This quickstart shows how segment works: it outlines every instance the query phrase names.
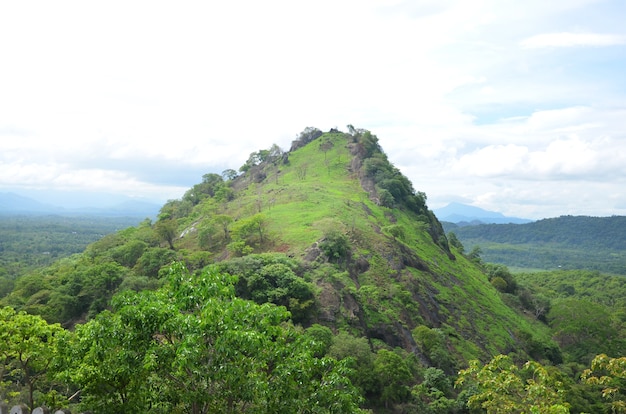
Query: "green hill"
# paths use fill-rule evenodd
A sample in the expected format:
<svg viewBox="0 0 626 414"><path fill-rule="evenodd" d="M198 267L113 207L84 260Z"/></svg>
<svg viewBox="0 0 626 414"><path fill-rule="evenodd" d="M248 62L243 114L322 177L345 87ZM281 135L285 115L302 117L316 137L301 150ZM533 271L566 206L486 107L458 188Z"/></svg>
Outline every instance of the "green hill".
<svg viewBox="0 0 626 414"><path fill-rule="evenodd" d="M210 260L233 261L236 265L223 264L228 271L234 266L241 273L249 254L281 253L295 262L296 274L311 284L316 296L305 323L320 322L337 330L341 329L411 351L418 349L410 332L419 326L441 329L445 336L447 347L453 350L452 361L461 361L477 357L483 358L518 347L514 332L537 330L505 305L480 268L450 248L440 224L425 204L426 196L414 190L411 183L387 160L375 136L367 131L355 131L351 134L336 132L326 133L309 142L306 133L294 143L290 152L253 153L242 174L229 183L233 198L208 197L192 206L187 214L180 213L192 195L188 193L182 200L171 202L163 208L160 222L176 217L176 235L185 234L183 238L172 241L177 250L204 251L210 255ZM216 221L232 219L227 232L221 231Z"/></svg>
<svg viewBox="0 0 626 414"><path fill-rule="evenodd" d="M81 253L20 277L2 303L61 324L79 337L75 358L92 368L76 371L68 367L60 378L86 388L84 399L87 408L106 389L97 384L107 375L96 376L103 365L118 363L117 354L130 358L118 372L132 372L128 383L117 377L107 377L110 399L132 385L139 391L145 381L168 390L176 389L171 379L154 377L159 360L174 361L195 355L200 330L208 310L229 325L206 325L209 330L229 332L230 346L251 346L253 339L236 336L244 328L273 343L283 336L273 329L287 329L285 338L294 338L304 333L315 341L314 353L352 362L351 380L365 399L363 405L379 412L427 412L438 404L447 404L445 412L459 412L467 397L453 390L450 378L471 359L486 361L501 353L511 354L517 362L532 358L557 364L563 359L531 291L524 291L526 302L517 297L516 283L505 269L488 267L473 255L465 255L459 242L449 243L440 223L427 206L425 196L389 162L374 134L351 127L347 133L306 128L286 152L277 147L253 152L239 171L227 170L220 175L208 173L180 199L164 204L155 223L148 221L102 238ZM256 373L274 387L272 374L276 363L274 359ZM268 311L267 303L285 307L290 313L290 322ZM191 273L187 276L172 261L182 262ZM197 315L202 324L197 326L184 318ZM213 274L236 276L211 282ZM248 311L268 315L264 318L246 317ZM231 299L230 282L240 303ZM285 344L299 344L300 339L285 339ZM144 398L172 398L163 393ZM174 351L164 345L182 347ZM231 313L236 305L240 316ZM259 308L244 304L256 302Z"/></svg>

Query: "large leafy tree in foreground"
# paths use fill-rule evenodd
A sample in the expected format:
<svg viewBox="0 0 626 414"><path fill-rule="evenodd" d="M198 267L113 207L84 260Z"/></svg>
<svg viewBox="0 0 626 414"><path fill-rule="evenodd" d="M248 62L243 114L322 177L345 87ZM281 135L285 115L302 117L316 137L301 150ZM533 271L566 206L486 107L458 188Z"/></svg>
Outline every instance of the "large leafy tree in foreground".
<svg viewBox="0 0 626 414"><path fill-rule="evenodd" d="M469 408L477 410L482 409L489 414L534 413L564 414L569 413L569 408L565 400L564 386L557 376L537 362L531 361L524 364L521 368L514 364L509 356L497 355L488 364L482 365L477 360L471 361L468 368L459 372L459 376L456 384L465 386L474 390L468 401Z"/></svg>
<svg viewBox="0 0 626 414"><path fill-rule="evenodd" d="M11 307L0 308L0 388L1 394L20 395L20 384L26 388L27 399L23 399L33 408L35 402L35 393L39 384L46 381L49 368L57 358L57 342L63 341L68 333L58 324L49 324L40 316L17 312ZM6 396L0 395L0 399Z"/></svg>
<svg viewBox="0 0 626 414"><path fill-rule="evenodd" d="M261 305L235 297L236 278L210 270L198 276L191 276L181 264L174 264L172 270L169 285L155 292L127 292L113 298L113 312L105 312L76 330L74 353L75 368L68 369L65 376L82 389L83 407L105 413L129 412L254 413L346 413L359 412L360 396L349 380L347 362L325 357L316 357L315 349L321 346L309 335L302 335L288 322L289 314L284 308L269 304Z"/></svg>
<svg viewBox="0 0 626 414"><path fill-rule="evenodd" d="M601 387L602 391L602 396L610 402L610 408L612 413L626 413L626 357L612 358L604 354L600 354L593 359L590 369L584 371L582 375L582 379L584 383Z"/></svg>

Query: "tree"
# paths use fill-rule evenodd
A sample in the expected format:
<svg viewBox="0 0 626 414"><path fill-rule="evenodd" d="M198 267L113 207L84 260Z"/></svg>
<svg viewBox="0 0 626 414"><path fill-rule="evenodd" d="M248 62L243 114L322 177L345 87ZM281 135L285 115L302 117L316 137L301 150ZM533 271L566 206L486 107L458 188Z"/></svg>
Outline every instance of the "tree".
<svg viewBox="0 0 626 414"><path fill-rule="evenodd" d="M489 279L496 288L498 283L493 283L493 279L500 279L505 283L503 284L500 282L501 289L498 289L510 293L514 293L517 289L517 283L514 276L510 273L509 269L505 266L500 264L492 264L488 263L484 265Z"/></svg>
<svg viewBox="0 0 626 414"><path fill-rule="evenodd" d="M322 142L321 142L319 146L320 150L324 152L324 160L326 164L327 158L327 152L333 148L334 146L333 142L329 139L326 139Z"/></svg>
<svg viewBox="0 0 626 414"><path fill-rule="evenodd" d="M429 367L424 370L422 383L414 387L411 392L414 399L422 409L418 412L424 411L430 413L451 413L462 412L462 407L460 402L452 398L452 386L449 378L440 368Z"/></svg>
<svg viewBox="0 0 626 414"><path fill-rule="evenodd" d="M432 365L445 371L450 372L454 369L456 362L454 357L450 354L447 342L446 336L442 330L437 328L429 328L424 325L418 325L412 332L413 337L414 339L421 349L423 354L429 359Z"/></svg>
<svg viewBox="0 0 626 414"><path fill-rule="evenodd" d="M322 131L317 128L313 127L306 127L297 137L292 143L291 146L290 151L293 151L299 148L304 146L310 142L318 138L323 135Z"/></svg>
<svg viewBox="0 0 626 414"><path fill-rule="evenodd" d="M5 307L0 310L0 384L4 390L6 385L2 385L6 375L11 377L12 384L24 384L28 391L28 403L31 408L35 406L35 392L39 383L45 378L49 367L58 355L56 345L58 341L63 341L67 333L59 324L48 324L41 316L31 315L24 312L16 312L12 307Z"/></svg>
<svg viewBox="0 0 626 414"><path fill-rule="evenodd" d="M465 250L465 249L462 243L454 232L449 232L447 236L448 238L449 244L454 247L460 252L458 253L464 254Z"/></svg>
<svg viewBox="0 0 626 414"><path fill-rule="evenodd" d="M608 308L602 305L585 300L568 298L554 301L547 315L547 320L550 326L554 331L554 337L564 350L575 360L588 362L598 353L612 353L615 348L620 349L619 336L619 329L615 329L611 322L611 315Z"/></svg>
<svg viewBox="0 0 626 414"><path fill-rule="evenodd" d="M222 172L222 176L224 180L232 181L233 180L238 176L238 172L233 169L227 169L223 171Z"/></svg>
<svg viewBox="0 0 626 414"><path fill-rule="evenodd" d="M411 381L412 377L411 373L403 359L397 354L391 351L384 349L378 351L374 363L374 373L377 377L382 385L381 396L381 400L385 403L385 407L389 408L389 403L400 402L406 399L410 396L409 382Z"/></svg>
<svg viewBox="0 0 626 414"><path fill-rule="evenodd" d="M614 413L626 413L626 357L614 358L609 357L605 354L600 354L595 357L591 363L591 368L584 371L581 377L582 381L587 384L599 386L602 388L602 396L610 401L611 411Z"/></svg>
<svg viewBox="0 0 626 414"><path fill-rule="evenodd" d="M156 247L147 249L138 260L135 269L136 273L153 278L158 278L160 275L160 270L173 262L176 257L176 252L165 248Z"/></svg>
<svg viewBox="0 0 626 414"><path fill-rule="evenodd" d="M294 321L299 322L311 317L311 309L315 304L314 289L312 284L304 280L300 275L296 274L300 269L297 261L279 253L265 253L261 254L252 254L230 260L216 265L221 272L238 275L238 281L236 285L236 293L238 297L254 300L258 305L269 302L284 306L289 310Z"/></svg>
<svg viewBox="0 0 626 414"><path fill-rule="evenodd" d="M380 384L374 372L374 360L375 356L366 337L355 337L345 332L340 332L332 338L332 343L327 355L340 360L346 358L351 358L354 362L354 370L351 378L355 385L359 387L364 395L373 395L378 393Z"/></svg>
<svg viewBox="0 0 626 414"><path fill-rule="evenodd" d="M249 276L247 280L247 290L255 302L260 303L270 302L279 305L285 306L291 313L294 321L300 322L310 316L308 312L314 303L314 292L312 286L294 273L287 265L279 263L275 263L266 265L257 272Z"/></svg>
<svg viewBox="0 0 626 414"><path fill-rule="evenodd" d="M237 234L237 238L243 241L250 242L254 242L254 236L258 236L258 242L261 246L265 241L267 222L266 218L264 214L258 213L246 219L238 221L233 227L234 232Z"/></svg>
<svg viewBox="0 0 626 414"><path fill-rule="evenodd" d="M394 204L395 204L395 200L392 194L386 189L382 188L378 188L377 190L378 196L378 203L379 205L384 207L393 208Z"/></svg>
<svg viewBox="0 0 626 414"><path fill-rule="evenodd" d="M468 405L470 409L483 409L489 414L498 414L547 413L554 414L569 413L568 405L564 400L564 389L563 384L558 377L540 364L533 361L528 362L520 368L511 361L510 357L503 355L498 355L487 364L483 366L476 360L471 361L468 368L459 372L459 376L456 382L456 386L476 386L476 393L469 398Z"/></svg>
<svg viewBox="0 0 626 414"><path fill-rule="evenodd" d="M341 261L348 258L351 250L350 243L346 235L339 230L335 229L329 229L325 231L323 240L319 243L319 247L329 260L330 261L340 262Z"/></svg>
<svg viewBox="0 0 626 414"><path fill-rule="evenodd" d="M482 264L482 260L480 256L482 254L482 250L479 245L475 245L470 252L466 257L477 264Z"/></svg>
<svg viewBox="0 0 626 414"><path fill-rule="evenodd" d="M177 224L176 220L168 218L157 221L155 225L155 230L156 232L162 240L167 242L170 249L174 250L173 240L175 239L177 230Z"/></svg>
<svg viewBox="0 0 626 414"><path fill-rule="evenodd" d="M150 309L145 309L145 303L138 302L134 309L137 319L144 318L143 324L134 324L121 313L102 312L94 319L83 325L78 325L75 332L75 338L68 354L73 363L68 365L66 372L61 374L67 381L77 386L81 391L81 405L88 409L107 414L113 414L123 412L145 412L152 398L151 392L155 392L152 378L152 367L150 363L150 353L153 343L153 336L156 327L164 318L159 319L155 313L165 314L172 311L171 307L160 307L149 314Z"/></svg>
<svg viewBox="0 0 626 414"><path fill-rule="evenodd" d="M120 264L126 267L133 267L136 263L139 258L143 253L148 246L148 244L142 240L135 239L131 240L123 245L116 248L111 251L111 256Z"/></svg>
<svg viewBox="0 0 626 414"><path fill-rule="evenodd" d="M219 226L223 233L224 239L226 241L230 240L229 231L229 226L233 223L233 219L230 215L221 214L220 215L216 215L212 217L211 222L212 222Z"/></svg>
<svg viewBox="0 0 626 414"><path fill-rule="evenodd" d="M349 380L348 361L340 361L327 357L315 357L311 350L317 346L311 336L302 334L288 323L289 314L284 308L269 304L260 305L235 296L235 283L237 278L211 268L193 277L180 263L172 264L170 277L165 287L153 292L124 292L113 299L113 312L105 312L76 330L75 360L79 362L67 374L83 391L83 408L107 413L122 412L188 412L194 414L214 413L293 413L359 413L360 396Z"/></svg>

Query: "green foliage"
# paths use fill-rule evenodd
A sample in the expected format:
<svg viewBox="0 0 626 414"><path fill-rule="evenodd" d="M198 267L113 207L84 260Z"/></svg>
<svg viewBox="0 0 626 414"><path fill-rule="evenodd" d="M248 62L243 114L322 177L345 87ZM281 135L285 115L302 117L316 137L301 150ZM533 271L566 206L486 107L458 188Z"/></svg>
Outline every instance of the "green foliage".
<svg viewBox="0 0 626 414"><path fill-rule="evenodd" d="M206 198L215 197L221 192L228 188L222 176L214 173L211 173L203 175L201 183L195 185L184 194L182 198L182 202L188 201L193 205L197 205ZM232 176L232 173L228 172L226 176ZM185 215L177 215L177 217L182 217Z"/></svg>
<svg viewBox="0 0 626 414"><path fill-rule="evenodd" d="M259 213L248 218L240 220L232 225L232 229L236 241L243 241L249 245L255 245L262 246L267 240L267 220L265 214Z"/></svg>
<svg viewBox="0 0 626 414"><path fill-rule="evenodd" d="M350 243L346 235L339 230L333 229L329 229L324 235L323 240L319 243L319 247L329 260L329 261L339 263L343 262L349 257L351 249L350 247Z"/></svg>
<svg viewBox="0 0 626 414"><path fill-rule="evenodd" d="M258 166L266 163L269 164L277 164L281 160L283 156L283 152L277 144L273 144L271 148L266 150L260 150L256 152L251 153L246 163L239 168L239 172L246 173Z"/></svg>
<svg viewBox="0 0 626 414"><path fill-rule="evenodd" d="M379 394L380 383L374 373L374 363L375 355L372 351L370 345L365 337L356 337L344 332L340 332L333 337L332 343L328 355L339 360L346 358L351 358L354 362L354 368L353 375L350 377L353 383L361 389L364 395L371 396Z"/></svg>
<svg viewBox="0 0 626 414"><path fill-rule="evenodd" d="M245 256L251 254L254 250L254 248L248 245L245 241L241 240L237 240L228 244L227 247L228 251L236 257Z"/></svg>
<svg viewBox="0 0 626 414"><path fill-rule="evenodd" d="M432 365L445 371L449 372L453 370L456 364L453 356L447 351L448 346L445 334L442 330L435 328L429 328L423 325L419 325L412 331L412 335L416 343L420 348L422 352L430 361Z"/></svg>
<svg viewBox="0 0 626 414"><path fill-rule="evenodd" d="M601 353L620 354L620 351L625 351L620 336L621 332L612 326L609 310L605 307L585 300L571 299L562 299L554 301L547 317L548 322L552 328L556 339L564 351L568 353L573 360L589 364L594 355Z"/></svg>
<svg viewBox="0 0 626 414"><path fill-rule="evenodd" d="M486 263L484 266L487 273L488 278L494 287L499 290L503 292L511 293L515 293L517 289L517 283L514 276L510 272L506 266L495 264Z"/></svg>
<svg viewBox="0 0 626 414"><path fill-rule="evenodd" d="M382 149L379 144L378 138L369 131L363 131L360 137L359 143L362 149L364 158L368 158L372 156L377 153L382 153Z"/></svg>
<svg viewBox="0 0 626 414"><path fill-rule="evenodd" d="M317 324L314 324L305 330L305 335L312 340L311 342L315 347L313 351L316 357L322 357L328 353L333 342L333 335L332 331L328 327ZM336 359L342 359L341 357Z"/></svg>
<svg viewBox="0 0 626 414"><path fill-rule="evenodd" d="M12 391L19 391L18 384L24 384L26 388L28 397L26 401L30 407L35 407L35 403L42 403L35 400L35 392L42 382L46 381L49 368L57 357L57 342L65 340L67 333L57 324L50 325L40 317L27 314L23 312L17 312L9 307L0 308L0 388L6 396Z"/></svg>
<svg viewBox="0 0 626 414"><path fill-rule="evenodd" d="M402 226L395 224L384 227L382 230L390 235L395 239L402 241L405 241L407 236L406 231Z"/></svg>
<svg viewBox="0 0 626 414"><path fill-rule="evenodd" d="M374 373L382 385L381 394L381 400L387 408L390 403L401 402L408 399L410 395L410 390L409 386L412 380L412 376L405 362L400 355L386 349L382 349L378 351L374 360Z"/></svg>
<svg viewBox="0 0 626 414"><path fill-rule="evenodd" d="M167 242L170 249L174 250L174 246L173 242L176 237L177 233L177 221L171 218L167 218L165 219L159 219L155 225L155 232L163 241Z"/></svg>
<svg viewBox="0 0 626 414"><path fill-rule="evenodd" d="M465 250L465 249L463 245L454 232L449 232L447 235L448 240L451 246L452 246L457 249L459 253L464 254Z"/></svg>
<svg viewBox="0 0 626 414"><path fill-rule="evenodd" d="M380 187L377 188L378 198L379 205L384 207L393 208L395 205L395 199L391 192L384 188Z"/></svg>
<svg viewBox="0 0 626 414"><path fill-rule="evenodd" d="M499 277L492 277L490 281L491 283L498 291L505 292L508 290L508 285L506 281L503 278Z"/></svg>
<svg viewBox="0 0 626 414"><path fill-rule="evenodd" d="M361 155L363 159L362 169L364 176L372 180L375 184L378 195L378 201L379 205L387 207L392 207L397 204L403 206L420 215L426 211L426 198L425 194L420 192L416 193L410 181L395 167L389 162L387 157L379 146L378 141L376 137L368 132L361 136L360 147Z"/></svg>
<svg viewBox="0 0 626 414"><path fill-rule="evenodd" d="M234 220L231 216L224 214L215 214L217 215L212 215L210 219L203 222L199 229L199 246L204 249L216 248L220 245L228 242L231 240L230 231L231 226Z"/></svg>
<svg viewBox="0 0 626 414"><path fill-rule="evenodd" d="M324 357L316 358L310 353L311 337L301 335L292 327L286 324L288 313L282 308L267 304L260 305L235 297L234 278L210 270L197 277L190 276L180 265L175 265L167 288L156 292L126 293L116 298L114 313L105 312L87 324L77 328L74 359L80 363L68 368L66 376L82 389L82 408L105 413L130 412L163 412L168 411L201 413L218 412L273 412L278 413L301 412L357 413L360 398L347 377L349 373L346 362Z"/></svg>
<svg viewBox="0 0 626 414"><path fill-rule="evenodd" d="M559 271L528 273L519 273L514 276L518 281L532 291L542 294L550 299L565 298L586 299L609 307L613 307L617 310L625 310L626 304L626 278L618 276L603 274L597 271L571 270L557 270Z"/></svg>
<svg viewBox="0 0 626 414"><path fill-rule="evenodd" d="M153 247L145 250L137 262L135 269L138 274L147 276L153 278L158 278L160 275L160 270L169 265L175 260L177 256L175 252L169 249L157 247Z"/></svg>
<svg viewBox="0 0 626 414"><path fill-rule="evenodd" d="M483 366L476 360L470 362L469 368L460 371L456 384L460 386L473 386L477 387L477 392L469 398L468 405L470 409L484 409L488 414L535 413L569 413L569 408L564 399L563 383L550 370L535 362L528 362L520 368L513 363L509 357L502 355L498 355L487 364Z"/></svg>
<svg viewBox="0 0 626 414"><path fill-rule="evenodd" d="M302 322L310 318L315 305L313 286L295 273L301 271L297 262L282 254L267 254L256 254L234 259L218 264L217 268L224 272L237 275L239 279L237 285L237 296L252 300L259 304L268 303L285 306L291 313L294 321Z"/></svg>
<svg viewBox="0 0 626 414"><path fill-rule="evenodd" d="M128 241L127 243L116 248L111 251L111 257L117 262L121 265L127 267L131 267L135 266L137 262L142 255L148 247L148 244L142 240L135 240Z"/></svg>
<svg viewBox="0 0 626 414"><path fill-rule="evenodd" d="M584 371L581 377L583 382L590 385L600 387L602 391L602 397L609 401L611 413L622 413L626 412L626 357L615 358L611 358L604 354L600 354L595 357L591 363L591 368Z"/></svg>
<svg viewBox="0 0 626 414"><path fill-rule="evenodd" d="M586 365L596 353L605 353L612 356L626 355L626 279L619 276L602 275L598 272L572 270L564 271L517 274L516 277L524 287L520 299L530 302L525 296L532 298L531 308L535 305L539 310L549 302L544 318L553 329L555 337L563 349L566 360L575 361Z"/></svg>
<svg viewBox="0 0 626 414"><path fill-rule="evenodd" d="M464 411L464 401L455 399L450 378L441 369L430 367L424 370L423 375L423 381L418 385L413 387L411 393L420 413L436 414L437 413L456 413Z"/></svg>
<svg viewBox="0 0 626 414"><path fill-rule="evenodd" d="M478 264L482 264L482 260L481 256L483 252L480 246L474 246L467 256L470 260Z"/></svg>

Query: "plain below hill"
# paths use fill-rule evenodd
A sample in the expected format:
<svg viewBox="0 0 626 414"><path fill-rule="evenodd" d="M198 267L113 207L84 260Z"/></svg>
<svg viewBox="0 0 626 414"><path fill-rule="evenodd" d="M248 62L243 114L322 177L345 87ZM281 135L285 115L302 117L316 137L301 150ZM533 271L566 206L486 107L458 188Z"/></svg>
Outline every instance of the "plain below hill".
<svg viewBox="0 0 626 414"><path fill-rule="evenodd" d="M538 269L587 269L617 274L626 275L626 216L599 217L579 216L562 216L557 218L549 218L525 224L487 224L475 226L459 226L448 223L443 223L447 233L452 230L468 251L479 246L483 260L488 262L499 263L515 268Z"/></svg>

